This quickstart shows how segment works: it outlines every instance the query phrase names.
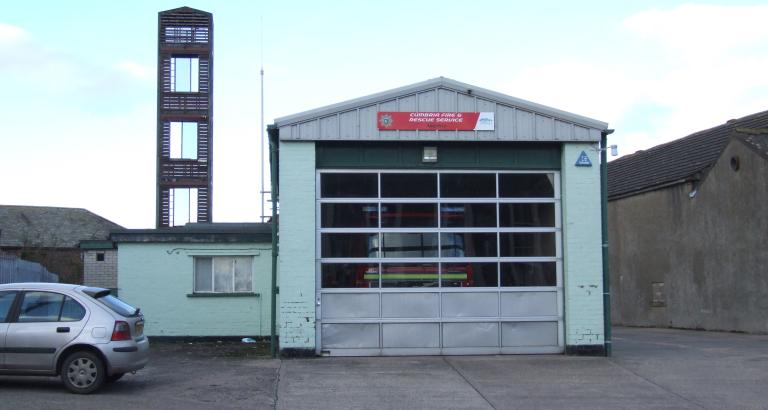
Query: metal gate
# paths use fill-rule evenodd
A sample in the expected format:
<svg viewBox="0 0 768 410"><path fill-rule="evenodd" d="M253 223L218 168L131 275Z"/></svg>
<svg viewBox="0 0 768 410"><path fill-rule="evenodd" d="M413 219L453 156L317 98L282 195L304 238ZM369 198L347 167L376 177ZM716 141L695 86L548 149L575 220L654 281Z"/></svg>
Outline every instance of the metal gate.
<svg viewBox="0 0 768 410"><path fill-rule="evenodd" d="M317 350L319 354L342 355L418 355L441 354L556 353L563 352L562 260L559 173L554 171L505 171L321 170L317 172L316 215Z"/></svg>

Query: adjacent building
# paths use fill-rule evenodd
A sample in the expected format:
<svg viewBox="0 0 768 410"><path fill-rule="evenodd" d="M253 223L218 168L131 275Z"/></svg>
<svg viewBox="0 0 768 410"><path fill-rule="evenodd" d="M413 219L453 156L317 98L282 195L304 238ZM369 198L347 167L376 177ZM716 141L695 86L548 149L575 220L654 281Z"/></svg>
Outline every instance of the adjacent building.
<svg viewBox="0 0 768 410"><path fill-rule="evenodd" d="M87 210L78 208L0 205L0 253L14 255L26 260L39 263L49 271L59 275L59 281L66 283L89 283L91 276L84 277L84 266L93 264L93 269L97 270L106 266L97 260L98 255L81 252L80 245L81 241L102 241L108 239L110 231L123 228L121 226ZM111 284L115 279L112 274Z"/></svg>
<svg viewBox="0 0 768 410"><path fill-rule="evenodd" d="M613 323L621 325L665 327L767 333L768 291L766 234L768 230L768 215L764 210L768 197L768 110L742 118L612 161L608 167L610 262Z"/></svg>
<svg viewBox="0 0 768 410"><path fill-rule="evenodd" d="M102 240L85 240L80 242L80 246L83 266L83 283L89 286L99 287L110 289L114 295L119 295L117 282L118 278L118 270L117 261L118 253L114 242L106 238Z"/></svg>
<svg viewBox="0 0 768 410"><path fill-rule="evenodd" d="M128 229L114 232L111 237L118 249L118 286L120 297L145 312L146 318L145 333L151 336L270 336L271 276L271 224L249 223L196 223L181 227L150 229Z"/></svg>

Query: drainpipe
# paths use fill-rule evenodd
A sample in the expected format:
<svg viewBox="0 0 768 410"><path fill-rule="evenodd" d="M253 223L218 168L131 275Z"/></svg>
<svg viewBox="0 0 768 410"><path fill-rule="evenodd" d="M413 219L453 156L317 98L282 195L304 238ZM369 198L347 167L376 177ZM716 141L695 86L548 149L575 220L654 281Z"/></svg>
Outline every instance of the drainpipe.
<svg viewBox="0 0 768 410"><path fill-rule="evenodd" d="M271 321L270 352L272 357L276 358L278 353L276 323L277 315L276 311L277 307L276 299L279 292L277 284L277 278L278 244L278 224L277 205L279 196L278 177L278 164L277 166L278 157L277 138L272 138L273 130L276 134L277 130L269 128L268 131L270 135L269 141L270 153L271 196L272 208L272 247L271 280Z"/></svg>
<svg viewBox="0 0 768 410"><path fill-rule="evenodd" d="M601 216L602 238L603 291L603 299L605 356L610 357L612 353L611 314L610 280L608 238L608 220L607 195L607 152L608 148L607 141L607 136L615 131L611 129L607 129L601 132L601 158L600 162L601 186Z"/></svg>

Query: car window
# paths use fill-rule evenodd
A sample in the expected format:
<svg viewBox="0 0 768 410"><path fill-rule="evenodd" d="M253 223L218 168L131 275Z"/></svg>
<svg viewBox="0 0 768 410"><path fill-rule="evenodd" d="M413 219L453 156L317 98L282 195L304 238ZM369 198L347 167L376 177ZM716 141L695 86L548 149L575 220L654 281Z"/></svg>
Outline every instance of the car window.
<svg viewBox="0 0 768 410"><path fill-rule="evenodd" d="M60 317L60 321L79 321L83 319L86 313L85 308L76 301L70 297L66 297L62 308Z"/></svg>
<svg viewBox="0 0 768 410"><path fill-rule="evenodd" d="M21 307L19 314L18 321L22 323L29 322L54 322L58 321L64 300L65 296L60 294L47 292L26 292Z"/></svg>
<svg viewBox="0 0 768 410"><path fill-rule="evenodd" d="M107 294L96 299L113 311L123 316L128 317L134 316L138 314L138 309L111 295Z"/></svg>
<svg viewBox="0 0 768 410"><path fill-rule="evenodd" d="M0 323L7 322L10 311L17 293L18 292L12 291L8 291L4 292L0 292Z"/></svg>

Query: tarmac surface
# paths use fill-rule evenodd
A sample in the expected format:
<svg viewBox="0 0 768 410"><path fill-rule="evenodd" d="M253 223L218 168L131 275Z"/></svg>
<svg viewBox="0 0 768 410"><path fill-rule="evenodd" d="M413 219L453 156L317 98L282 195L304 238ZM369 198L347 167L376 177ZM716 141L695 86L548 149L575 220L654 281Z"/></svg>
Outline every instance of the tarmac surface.
<svg viewBox="0 0 768 410"><path fill-rule="evenodd" d="M666 329L614 328L613 356L609 358L553 355L483 356L267 359L237 346L156 343L152 347L152 359L147 368L106 387L97 394L85 396L71 395L54 378L24 378L0 377L0 407L16 409L121 409L126 408L169 409L263 409L562 409L648 409L768 409L768 336Z"/></svg>

